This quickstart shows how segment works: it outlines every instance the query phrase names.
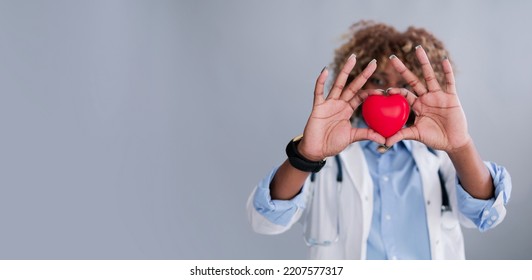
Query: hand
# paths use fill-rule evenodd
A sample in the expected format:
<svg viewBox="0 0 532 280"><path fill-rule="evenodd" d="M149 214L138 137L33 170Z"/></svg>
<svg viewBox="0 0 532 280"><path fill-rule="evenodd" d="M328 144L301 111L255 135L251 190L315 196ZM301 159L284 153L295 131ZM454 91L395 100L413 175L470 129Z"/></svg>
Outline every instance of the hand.
<svg viewBox="0 0 532 280"><path fill-rule="evenodd" d="M309 160L318 161L330 156L338 154L350 144L356 141L368 139L380 143L385 143L385 138L371 129L363 128L354 128L350 121L355 109L371 94L382 94L382 91L372 90L360 90L367 80L376 69L376 60L371 61L362 72L346 88L345 85L349 75L356 63L355 55L351 55L339 74L332 88L326 98L324 96L324 88L328 73L328 69L325 68L319 76L316 83L314 97L313 108L311 114L304 130L304 135L298 147L299 153Z"/></svg>
<svg viewBox="0 0 532 280"><path fill-rule="evenodd" d="M406 139L410 139L419 141L432 148L449 152L456 151L465 146L471 143L471 138L468 132L466 118L456 93L455 80L451 65L448 59L443 59L442 64L446 82L445 89L442 89L436 78L425 51L420 47L416 47L416 56L421 65L424 78L427 88L420 81L417 76L406 67L401 60L394 56L392 56L390 61L395 69L409 84L417 95L406 89L393 88L388 90L388 94L401 94L406 97L416 116L414 124L412 126L404 128L386 140L386 145L391 146L397 142Z"/></svg>

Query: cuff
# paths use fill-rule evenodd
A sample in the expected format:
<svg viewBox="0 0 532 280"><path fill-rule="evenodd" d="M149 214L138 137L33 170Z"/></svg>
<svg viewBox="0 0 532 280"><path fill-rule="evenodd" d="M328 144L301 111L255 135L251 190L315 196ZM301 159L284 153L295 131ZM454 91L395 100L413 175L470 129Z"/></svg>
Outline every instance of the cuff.
<svg viewBox="0 0 532 280"><path fill-rule="evenodd" d="M485 200L475 198L465 191L457 179L457 193L458 205L461 213L471 220L481 232L491 229L500 223L504 218L506 214L506 210L505 206L510 198L512 186L510 176L504 167L495 164L490 162L484 162L490 172L495 189L495 193L493 198Z"/></svg>
<svg viewBox="0 0 532 280"><path fill-rule="evenodd" d="M284 226L288 225L298 208L304 208L303 197L305 186L301 192L293 198L289 200L272 200L270 193L270 184L278 168L274 168L257 186L253 199L253 203L255 210L271 222L275 224Z"/></svg>

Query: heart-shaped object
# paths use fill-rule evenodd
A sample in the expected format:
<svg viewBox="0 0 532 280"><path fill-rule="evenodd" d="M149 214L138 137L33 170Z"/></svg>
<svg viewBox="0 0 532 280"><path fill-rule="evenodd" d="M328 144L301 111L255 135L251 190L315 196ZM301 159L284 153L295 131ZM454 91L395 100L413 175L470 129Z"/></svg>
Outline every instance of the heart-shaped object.
<svg viewBox="0 0 532 280"><path fill-rule="evenodd" d="M368 126L386 138L390 137L400 130L405 124L408 118L410 111L410 107L406 99L402 95L396 94L391 95L371 95L366 99L362 105L362 115Z"/></svg>

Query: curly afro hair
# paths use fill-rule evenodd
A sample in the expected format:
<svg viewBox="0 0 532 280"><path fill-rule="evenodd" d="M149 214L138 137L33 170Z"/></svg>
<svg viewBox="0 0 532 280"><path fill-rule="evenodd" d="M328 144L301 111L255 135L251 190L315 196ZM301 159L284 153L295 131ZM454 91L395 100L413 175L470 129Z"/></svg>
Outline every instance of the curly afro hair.
<svg viewBox="0 0 532 280"><path fill-rule="evenodd" d="M379 69L383 69L388 61L388 57L393 54L403 61L406 66L423 81L422 77L422 72L414 52L415 46L422 45L430 60L438 81L442 84L445 84L443 70L440 61L449 55L442 42L436 38L433 34L422 28L408 27L406 31L400 32L393 27L385 24L372 21L360 21L351 26L350 31L342 37L348 41L336 50L334 61L331 66L335 76L339 73L348 57L353 53L357 55L357 63L352 71L351 76L353 77L361 73L365 66L373 59L377 59Z"/></svg>

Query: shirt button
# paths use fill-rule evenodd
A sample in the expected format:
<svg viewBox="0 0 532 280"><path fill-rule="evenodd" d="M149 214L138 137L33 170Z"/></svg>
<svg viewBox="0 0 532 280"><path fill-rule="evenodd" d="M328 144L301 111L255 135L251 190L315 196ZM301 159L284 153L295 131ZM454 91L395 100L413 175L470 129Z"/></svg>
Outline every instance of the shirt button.
<svg viewBox="0 0 532 280"><path fill-rule="evenodd" d="M367 195L364 197L365 201L368 201L369 199Z"/></svg>
<svg viewBox="0 0 532 280"><path fill-rule="evenodd" d="M397 260L397 257L396 256L392 256L391 259L393 260Z"/></svg>
<svg viewBox="0 0 532 280"><path fill-rule="evenodd" d="M427 202L427 205L431 205L429 204L431 203L429 199Z"/></svg>
<svg viewBox="0 0 532 280"><path fill-rule="evenodd" d="M492 225L492 221L490 220L487 221L488 225Z"/></svg>
<svg viewBox="0 0 532 280"><path fill-rule="evenodd" d="M436 240L435 244L438 245L439 245L440 241L438 240Z"/></svg>
<svg viewBox="0 0 532 280"><path fill-rule="evenodd" d="M488 216L489 214L489 210L485 210L483 213L484 216Z"/></svg>
<svg viewBox="0 0 532 280"><path fill-rule="evenodd" d="M391 218L391 216L390 215L386 215L385 218L386 220L390 220Z"/></svg>
<svg viewBox="0 0 532 280"><path fill-rule="evenodd" d="M491 220L494 221L498 220L497 219L497 216L493 215L495 216L491 216Z"/></svg>
<svg viewBox="0 0 532 280"><path fill-rule="evenodd" d="M388 182L389 181L389 177L387 176L383 176L382 178L384 182Z"/></svg>

